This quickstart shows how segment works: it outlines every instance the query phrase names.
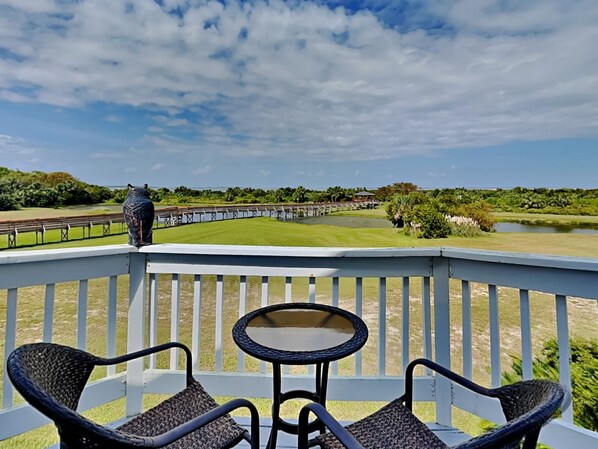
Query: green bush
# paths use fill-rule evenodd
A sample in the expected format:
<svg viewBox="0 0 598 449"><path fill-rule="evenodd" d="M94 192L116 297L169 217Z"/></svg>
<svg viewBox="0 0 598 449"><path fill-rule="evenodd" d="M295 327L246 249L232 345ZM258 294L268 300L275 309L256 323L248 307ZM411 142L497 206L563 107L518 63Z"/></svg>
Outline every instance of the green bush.
<svg viewBox="0 0 598 449"><path fill-rule="evenodd" d="M414 207L412 212L406 219L411 229L417 237L430 238L446 238L450 234L451 229L447 221L443 215L431 201L430 203L421 204Z"/></svg>
<svg viewBox="0 0 598 449"><path fill-rule="evenodd" d="M573 412L575 424L593 431L598 431L598 339L571 339L570 344L571 360L570 364L571 370ZM556 340L550 340L545 343L540 356L534 359L532 367L535 378L546 378L559 381L559 369L558 346ZM503 382L507 384L522 380L522 363L519 357L512 356L512 363L513 373L503 373Z"/></svg>
<svg viewBox="0 0 598 449"><path fill-rule="evenodd" d="M479 226L482 231L488 232L492 231L496 220L492 217L491 212L492 208L490 204L482 200L476 202L461 205L458 210L458 215L468 217L474 220Z"/></svg>

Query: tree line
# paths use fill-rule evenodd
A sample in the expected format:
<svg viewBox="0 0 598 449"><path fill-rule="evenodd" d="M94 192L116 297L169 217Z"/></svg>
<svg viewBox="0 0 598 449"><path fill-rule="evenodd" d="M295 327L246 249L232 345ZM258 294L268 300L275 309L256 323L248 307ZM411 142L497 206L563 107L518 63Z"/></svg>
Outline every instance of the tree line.
<svg viewBox="0 0 598 449"><path fill-rule="evenodd" d="M598 189L557 189L516 187L512 189L471 189L459 188L424 190L411 182L398 182L369 190L377 201L387 203L414 192L446 205L484 203L493 211L549 213L579 215L598 215ZM128 189L114 189L86 183L65 172L26 172L0 167L0 210L12 210L24 207L57 207L105 203L123 203ZM150 184L150 197L157 204L175 205L182 204L217 204L230 203L241 204L264 203L295 203L349 201L354 199L354 194L368 189L361 187L348 188L335 186L322 190L310 189L302 186L265 189L246 187L230 187L224 190L197 189L181 186L171 189L162 187L153 189Z"/></svg>
<svg viewBox="0 0 598 449"><path fill-rule="evenodd" d="M125 200L128 188L112 189L106 187L84 183L67 172L55 172L47 173L39 171L27 172L0 167L0 210L14 210L24 207L57 207L106 203L121 203ZM338 202L354 200L354 194L365 189L364 187L346 188L338 186L330 187L325 190L313 190L302 186L265 189L246 187L230 187L225 190L197 189L180 186L173 189L165 188L148 188L151 200L158 204L174 205L185 204L221 204L226 203L243 204L266 203L293 203Z"/></svg>

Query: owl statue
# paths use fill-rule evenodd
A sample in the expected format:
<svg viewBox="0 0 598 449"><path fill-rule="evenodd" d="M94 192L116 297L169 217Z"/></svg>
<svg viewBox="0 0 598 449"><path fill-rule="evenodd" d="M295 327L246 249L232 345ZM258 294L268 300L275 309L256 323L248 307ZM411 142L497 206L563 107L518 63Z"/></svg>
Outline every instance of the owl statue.
<svg viewBox="0 0 598 449"><path fill-rule="evenodd" d="M128 243L133 246L140 247L146 245L152 244L152 229L154 217L154 206L149 197L148 185L146 184L142 187L138 187L128 184L128 192L125 200L123 204L123 209L124 219L128 227Z"/></svg>

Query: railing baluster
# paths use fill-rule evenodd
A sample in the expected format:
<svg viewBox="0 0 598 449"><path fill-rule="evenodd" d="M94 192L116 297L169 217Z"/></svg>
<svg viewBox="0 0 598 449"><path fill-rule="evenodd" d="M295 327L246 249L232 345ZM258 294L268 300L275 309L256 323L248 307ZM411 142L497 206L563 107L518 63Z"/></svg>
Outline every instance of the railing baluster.
<svg viewBox="0 0 598 449"><path fill-rule="evenodd" d="M110 276L108 280L108 299L107 322L107 357L111 358L116 356L116 340L117 318L117 276ZM114 375L116 372L116 365L109 365L107 368L107 375Z"/></svg>
<svg viewBox="0 0 598 449"><path fill-rule="evenodd" d="M315 303L316 297L316 279L314 276L310 276L309 279L308 297L309 303ZM307 371L309 375L313 375L314 373L314 367L313 365L309 365L307 369Z"/></svg>
<svg viewBox="0 0 598 449"><path fill-rule="evenodd" d="M179 274L172 274L171 286L171 312L170 341L179 341L179 331L180 291L180 278ZM178 362L179 350L175 348L170 351L170 369L175 371L178 367Z"/></svg>
<svg viewBox="0 0 598 449"><path fill-rule="evenodd" d="M202 291L202 275L194 275L193 301L192 324L192 367L195 371L199 370L199 364L201 349L201 329Z"/></svg>
<svg viewBox="0 0 598 449"><path fill-rule="evenodd" d="M532 379L533 375L532 362L532 351L531 328L529 294L528 290L521 289L520 292L520 313L521 333L522 355L522 368L523 380Z"/></svg>
<svg viewBox="0 0 598 449"><path fill-rule="evenodd" d="M16 345L17 304L18 289L8 289L7 296L6 321L4 356L4 360L6 361L11 352L15 349ZM8 408L13 406L13 387L8 377L8 373L5 368L3 371L3 408Z"/></svg>
<svg viewBox="0 0 598 449"><path fill-rule="evenodd" d="M292 301L292 277L286 275L285 280L285 303L291 303ZM283 373L288 375L289 371L289 366L284 364L283 369Z"/></svg>
<svg viewBox="0 0 598 449"><path fill-rule="evenodd" d="M356 315L362 318L363 300L363 280L360 276L355 279L356 284L355 303L356 311ZM359 350L355 355L355 372L356 376L362 376L362 350Z"/></svg>
<svg viewBox="0 0 598 449"><path fill-rule="evenodd" d="M567 300L566 296L560 295L556 295L556 309L557 331L559 358L559 382L571 393L571 378L570 361L571 363L568 319L567 304ZM573 411L572 402L562 412L562 419L567 422L573 423Z"/></svg>
<svg viewBox="0 0 598 449"><path fill-rule="evenodd" d="M246 276L240 276L239 301L239 318L243 317L246 313L247 287L247 280ZM240 372L244 372L244 352L240 349L238 349L238 363L237 370ZM289 278L287 276L287 281Z"/></svg>
<svg viewBox="0 0 598 449"><path fill-rule="evenodd" d="M264 307L268 305L269 289L269 283L268 276L262 276L261 285L261 307Z"/></svg>
<svg viewBox="0 0 598 449"><path fill-rule="evenodd" d="M264 307L268 305L269 288L268 277L269 276L262 276L261 293L261 307ZM266 362L262 361L260 363L260 372L262 373L266 373Z"/></svg>
<svg viewBox="0 0 598 449"><path fill-rule="evenodd" d="M339 303L339 278L337 277L333 277L332 280L332 305L336 307L338 307ZM331 371L332 375L338 375L338 362L336 361L331 364Z"/></svg>
<svg viewBox="0 0 598 449"><path fill-rule="evenodd" d="M500 351L500 324L498 306L498 294L496 285L488 285L489 299L489 311L490 333L491 370L491 385L498 388L501 384L501 374Z"/></svg>
<svg viewBox="0 0 598 449"><path fill-rule="evenodd" d="M386 278L382 276L379 280L379 332L378 337L379 341L378 356L378 375L384 376L386 372Z"/></svg>
<svg viewBox="0 0 598 449"><path fill-rule="evenodd" d="M472 379L472 331L471 308L471 296L470 285L468 281L463 280L461 284L462 286L462 342L463 364L463 376L469 379Z"/></svg>
<svg viewBox="0 0 598 449"><path fill-rule="evenodd" d="M404 373L407 366L410 360L410 347L409 343L410 339L410 326L409 322L410 318L410 278L406 276L402 278L402 344L402 372Z"/></svg>
<svg viewBox="0 0 598 449"><path fill-rule="evenodd" d="M78 303L77 334L77 349L86 350L87 332L87 315L88 293L88 279L79 280Z"/></svg>
<svg viewBox="0 0 598 449"><path fill-rule="evenodd" d="M292 300L292 277L288 276L285 279L285 303L290 303Z"/></svg>
<svg viewBox="0 0 598 449"><path fill-rule="evenodd" d="M223 363L223 300L224 296L223 279L223 275L217 275L216 282L216 309L215 332L215 371L218 372L222 371Z"/></svg>
<svg viewBox="0 0 598 449"><path fill-rule="evenodd" d="M52 342L53 326L54 310L55 288L55 284L51 283L46 285L45 291L44 312L44 317L43 342Z"/></svg>
<svg viewBox="0 0 598 449"><path fill-rule="evenodd" d="M340 306L339 305L339 278L337 277L333 277L332 280L332 305L336 307Z"/></svg>
<svg viewBox="0 0 598 449"><path fill-rule="evenodd" d="M430 277L422 277L422 302L423 344L423 356L428 359L432 359L432 336L431 313L431 296Z"/></svg>
<svg viewBox="0 0 598 449"><path fill-rule="evenodd" d="M157 345L158 312L158 275L153 273L149 275L149 315L148 319L149 323L149 341L148 343L150 347ZM149 357L149 365L150 369L156 369L157 365L157 354L151 354Z"/></svg>

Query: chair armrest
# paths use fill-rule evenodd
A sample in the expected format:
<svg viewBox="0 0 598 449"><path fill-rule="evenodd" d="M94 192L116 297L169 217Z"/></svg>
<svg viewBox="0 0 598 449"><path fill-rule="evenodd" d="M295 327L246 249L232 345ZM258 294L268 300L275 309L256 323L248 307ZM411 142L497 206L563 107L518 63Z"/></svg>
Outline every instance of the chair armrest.
<svg viewBox="0 0 598 449"><path fill-rule="evenodd" d="M413 371L417 365L423 365L431 369L450 380L463 386L481 395L494 397L493 390L483 387L475 383L470 380L455 373L441 365L440 365L428 359L420 358L410 362L406 369L405 380L405 394L401 397L408 409L412 410L413 390Z"/></svg>
<svg viewBox="0 0 598 449"><path fill-rule="evenodd" d="M299 417L299 428L298 445L299 449L308 449L309 423L309 413L314 413L317 417L344 446L348 449L363 449L362 445L320 404L316 403L311 403L306 405L301 409Z"/></svg>
<svg viewBox="0 0 598 449"><path fill-rule="evenodd" d="M96 365L112 365L121 363L173 348L178 348L183 350L186 355L186 369L187 385L188 387L193 380L192 371L192 357L191 352L187 346L178 342L171 342L148 348L138 351L109 359L99 358Z"/></svg>
<svg viewBox="0 0 598 449"><path fill-rule="evenodd" d="M234 399L207 412L158 436L149 438L153 447L159 448L170 444L199 428L204 426L228 414L234 410L241 408L245 408L249 409L251 416L251 431L252 449L259 449L259 417L257 409L251 402L246 399L239 398Z"/></svg>

